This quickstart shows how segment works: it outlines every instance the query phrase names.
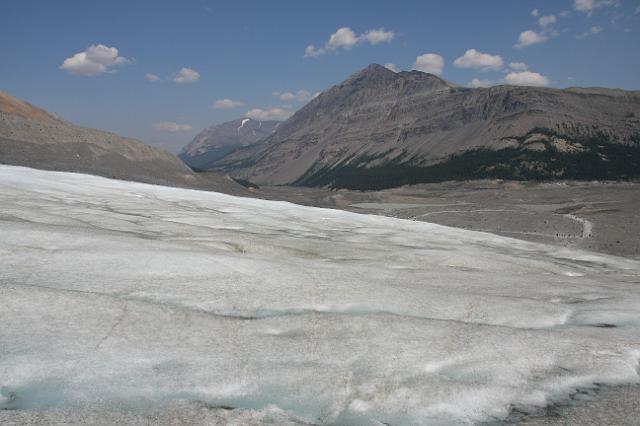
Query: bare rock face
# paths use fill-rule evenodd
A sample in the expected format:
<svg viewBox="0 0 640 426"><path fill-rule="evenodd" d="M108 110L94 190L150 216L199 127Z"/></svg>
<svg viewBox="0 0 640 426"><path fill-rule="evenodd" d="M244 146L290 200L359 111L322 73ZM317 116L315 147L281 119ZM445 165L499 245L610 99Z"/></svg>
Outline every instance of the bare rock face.
<svg viewBox="0 0 640 426"><path fill-rule="evenodd" d="M222 192L244 192L244 188L227 178L210 174L203 176L197 175L177 157L163 150L149 146L137 140L122 137L115 134L94 129L81 127L59 119L53 114L0 92L0 164L18 165L48 170L66 171L93 174L118 179L181 187L218 190Z"/></svg>
<svg viewBox="0 0 640 426"><path fill-rule="evenodd" d="M236 149L252 145L271 135L280 125L281 121L260 121L246 117L208 127L201 132L180 152L179 157L191 167L203 169L208 168L210 163L214 162Z"/></svg>
<svg viewBox="0 0 640 426"><path fill-rule="evenodd" d="M593 152L587 145L617 144L633 150L625 154L638 161L636 149L640 140L640 92L597 88L591 89L577 88L559 89L511 86L472 89L460 87L433 75L416 71L395 73L379 65L373 64L319 95L285 122L269 137L259 144L237 150L211 164L211 168L226 171L244 179L261 184L294 184L312 186L324 185L365 189L372 188L352 183L377 177L376 188L442 180L496 177L520 179L541 178L589 178L587 170L574 177L565 170L546 170L556 152L566 156ZM440 170L436 174L423 171L438 164L445 165L463 155L470 156L475 169L452 173ZM526 138L537 132L543 135L544 142L534 146L526 143ZM628 173L618 177L613 173L597 172L592 178L628 178ZM533 167L523 153L537 153L550 158L535 158ZM562 161L571 170L571 161L563 156ZM534 176L526 171L532 168L541 172ZM597 168L609 168L604 160ZM480 162L473 153L481 153ZM492 152L501 153L492 159ZM596 152L606 157L610 153Z"/></svg>

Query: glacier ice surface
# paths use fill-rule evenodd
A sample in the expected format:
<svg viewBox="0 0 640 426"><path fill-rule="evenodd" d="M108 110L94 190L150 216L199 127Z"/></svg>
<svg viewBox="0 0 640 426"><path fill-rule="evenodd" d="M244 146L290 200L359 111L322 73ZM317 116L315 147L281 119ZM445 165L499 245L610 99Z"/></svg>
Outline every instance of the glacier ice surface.
<svg viewBox="0 0 640 426"><path fill-rule="evenodd" d="M82 410L107 406L128 410L197 403L236 408L234 416L254 415L256 422L286 413L292 419L319 424L463 424L504 418L512 407L538 407L563 398L581 386L639 382L640 336L640 261L554 247L432 224L204 192L112 180L91 176L0 165L0 407L15 410Z"/></svg>

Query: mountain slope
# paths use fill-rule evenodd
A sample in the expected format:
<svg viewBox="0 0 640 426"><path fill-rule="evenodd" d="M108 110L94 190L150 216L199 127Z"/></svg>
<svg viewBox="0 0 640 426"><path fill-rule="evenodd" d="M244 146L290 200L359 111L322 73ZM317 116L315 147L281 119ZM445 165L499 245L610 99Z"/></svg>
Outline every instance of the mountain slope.
<svg viewBox="0 0 640 426"><path fill-rule="evenodd" d="M638 162L638 142L640 134L640 92L604 89L560 89L508 86L474 89L462 88L433 75L416 71L395 73L379 65L373 64L319 95L280 126L275 133L262 143L234 152L213 164L213 168L228 171L241 178L264 184L325 185L363 189L390 187L404 184L453 179L496 177L520 179L566 177L573 153L582 152L602 160L593 166L600 171L595 174L624 179L629 175L617 176L608 164L607 152L592 151L591 147L616 145L624 151L624 156ZM561 163L568 167L555 167L557 151L562 153ZM423 172L439 163L444 170ZM368 184L372 176L379 178L374 187ZM452 160L457 171L449 170L448 163ZM579 144L586 139L591 145L585 148ZM589 178L588 170L577 178ZM496 151L502 155L491 158Z"/></svg>
<svg viewBox="0 0 640 426"><path fill-rule="evenodd" d="M210 163L219 159L237 148L249 146L267 137L273 133L281 122L279 121L261 121L248 118L246 117L211 126L205 129L201 132L187 145L182 150L179 155L182 160L190 166L196 168L207 168Z"/></svg>
<svg viewBox="0 0 640 426"><path fill-rule="evenodd" d="M197 175L176 156L133 139L125 138L108 132L77 126L59 119L55 115L20 100L0 91L0 164L19 165L42 169L86 173L127 180L158 184L216 190L237 193L244 192L243 188L226 177L209 174L205 177Z"/></svg>
<svg viewBox="0 0 640 426"><path fill-rule="evenodd" d="M53 114L47 111L20 100L12 96L5 92L0 91L0 113L3 113L28 119L36 120L41 122L52 123L63 123L60 119Z"/></svg>

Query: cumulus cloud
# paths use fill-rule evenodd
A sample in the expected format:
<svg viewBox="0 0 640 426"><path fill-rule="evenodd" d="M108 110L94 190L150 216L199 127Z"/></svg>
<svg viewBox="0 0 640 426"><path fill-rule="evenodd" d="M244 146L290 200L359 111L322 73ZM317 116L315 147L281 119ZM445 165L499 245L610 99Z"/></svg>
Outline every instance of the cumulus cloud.
<svg viewBox="0 0 640 426"><path fill-rule="evenodd" d="M311 44L313 45L309 45L305 48L305 52L304 57L315 57L325 53L327 52L323 49L321 48L319 49L314 46L316 45Z"/></svg>
<svg viewBox="0 0 640 426"><path fill-rule="evenodd" d="M332 34L327 44L327 48L334 50L341 49L339 48L349 49L355 45L358 41L358 36L348 27L342 27Z"/></svg>
<svg viewBox="0 0 640 426"><path fill-rule="evenodd" d="M288 102L297 101L302 102L307 100L311 98L311 93L303 89L301 89L296 92L273 92L272 95L277 98L284 102Z"/></svg>
<svg viewBox="0 0 640 426"><path fill-rule="evenodd" d="M539 25L543 28L546 28L553 24L557 22L557 19L555 15L547 15L539 18L538 21Z"/></svg>
<svg viewBox="0 0 640 426"><path fill-rule="evenodd" d="M256 108L249 110L245 115L246 117L258 120L285 120L290 117L293 113L291 110L277 107L265 109Z"/></svg>
<svg viewBox="0 0 640 426"><path fill-rule="evenodd" d="M536 9L533 9L531 13L532 16L537 17L539 16L539 11L536 7Z"/></svg>
<svg viewBox="0 0 640 426"><path fill-rule="evenodd" d="M393 63L392 63L389 62L384 64L384 67L396 73L400 71L398 67Z"/></svg>
<svg viewBox="0 0 640 426"><path fill-rule="evenodd" d="M509 68L510 68L517 71L524 71L528 70L528 66L526 63L522 62L512 62L509 64Z"/></svg>
<svg viewBox="0 0 640 426"><path fill-rule="evenodd" d="M519 72L511 72L507 74L504 78L504 82L508 84L522 86L548 86L550 83L550 79L543 75L535 72L527 71L521 71Z"/></svg>
<svg viewBox="0 0 640 426"><path fill-rule="evenodd" d="M519 36L518 41L514 47L519 48L523 48L532 45L542 43L548 40L547 36L536 32L532 30L527 30L522 32Z"/></svg>
<svg viewBox="0 0 640 426"><path fill-rule="evenodd" d="M180 84L185 84L194 83L198 81L201 75L196 71L187 67L183 67L173 78L173 82Z"/></svg>
<svg viewBox="0 0 640 426"><path fill-rule="evenodd" d="M160 77L156 75L151 73L147 73L145 76L146 80L150 82L155 82L160 80Z"/></svg>
<svg viewBox="0 0 640 426"><path fill-rule="evenodd" d="M97 76L107 72L112 72L114 68L132 62L128 59L119 55L119 50L115 47L108 47L99 43L98 45L92 45L83 51L75 54L68 58L66 58L59 68L74 74L88 76Z"/></svg>
<svg viewBox="0 0 640 426"><path fill-rule="evenodd" d="M444 66L444 59L441 55L432 53L427 53L417 57L412 69L424 72L438 75L442 74Z"/></svg>
<svg viewBox="0 0 640 426"><path fill-rule="evenodd" d="M465 54L454 61L454 66L461 68L471 68L485 70L498 70L502 68L503 64L503 59L499 56L480 52L474 49L470 49L465 52Z"/></svg>
<svg viewBox="0 0 640 426"><path fill-rule="evenodd" d="M587 31L576 35L576 38L581 39L583 39L587 37L601 33L603 31L602 27L598 26L593 26Z"/></svg>
<svg viewBox="0 0 640 426"><path fill-rule="evenodd" d="M192 125L186 124L164 121L166 122L157 122L152 125L155 131L160 132L175 133L184 132L188 132L193 130Z"/></svg>
<svg viewBox="0 0 640 426"><path fill-rule="evenodd" d="M382 27L381 29L369 30L364 33L361 38L366 41L373 45L376 45L380 43L392 41L395 36L394 31L385 31Z"/></svg>
<svg viewBox="0 0 640 426"><path fill-rule="evenodd" d="M492 85L491 81L484 79L473 78L468 84L468 86L475 88L484 88L489 87Z"/></svg>
<svg viewBox="0 0 640 426"><path fill-rule="evenodd" d="M589 13L593 12L596 9L603 7L613 6L617 4L617 0L574 0L574 9L580 12Z"/></svg>
<svg viewBox="0 0 640 426"><path fill-rule="evenodd" d="M245 104L241 101L228 99L224 98L226 99L219 99L214 102L213 107L217 109L232 109L240 107L244 105Z"/></svg>
<svg viewBox="0 0 640 426"><path fill-rule="evenodd" d="M312 44L306 47L304 57L315 57L326 53L335 52L342 50L348 50L360 43L368 43L372 45L376 45L380 43L392 41L395 37L394 31L387 31L383 28L368 30L358 36L350 27L342 27L330 35L329 39L324 46L319 48Z"/></svg>

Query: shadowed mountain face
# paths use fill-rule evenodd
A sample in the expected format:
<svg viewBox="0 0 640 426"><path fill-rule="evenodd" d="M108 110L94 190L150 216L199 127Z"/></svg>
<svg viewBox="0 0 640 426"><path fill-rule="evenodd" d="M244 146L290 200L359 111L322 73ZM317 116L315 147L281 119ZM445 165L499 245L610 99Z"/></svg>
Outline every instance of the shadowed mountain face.
<svg viewBox="0 0 640 426"><path fill-rule="evenodd" d="M94 129L77 126L59 119L55 115L17 99L0 91L0 164L18 165L48 170L66 171L92 174L119 179L164 185L217 190L223 192L244 193L244 189L230 179L212 174L197 175L177 157L160 149L154 148L136 140L122 137L115 134Z"/></svg>
<svg viewBox="0 0 640 426"><path fill-rule="evenodd" d="M325 91L286 121L269 137L261 143L238 150L211 164L211 168L228 171L240 178L263 184L294 184L312 186L324 185L362 189L391 187L404 184L456 179L495 177L511 179L584 178L628 178L640 174L639 167L618 175L608 155L622 155L623 160L634 164L639 161L640 119L640 92L596 88L592 89L574 88L565 89L507 86L473 89L460 87L433 75L416 71L395 73L379 65L373 64L350 77L344 82ZM584 165L579 173L572 173L574 162ZM584 166L585 158L594 164ZM377 180L374 186L367 184L373 179Z"/></svg>
<svg viewBox="0 0 640 426"><path fill-rule="evenodd" d="M271 135L277 128L281 121L261 121L248 118L242 118L209 127L198 134L193 141L183 148L178 156L191 167L202 169L208 168L210 163L214 162L236 149L249 146Z"/></svg>

